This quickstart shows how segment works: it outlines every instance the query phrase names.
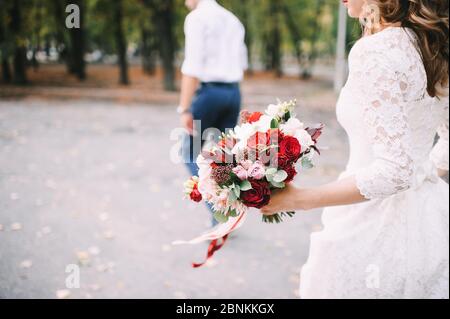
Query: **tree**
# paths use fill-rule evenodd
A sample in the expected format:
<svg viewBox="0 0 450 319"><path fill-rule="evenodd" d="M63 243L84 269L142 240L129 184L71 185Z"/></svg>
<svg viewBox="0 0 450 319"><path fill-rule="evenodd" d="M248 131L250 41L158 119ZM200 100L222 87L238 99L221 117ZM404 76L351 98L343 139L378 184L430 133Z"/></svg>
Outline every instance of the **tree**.
<svg viewBox="0 0 450 319"><path fill-rule="evenodd" d="M65 1L57 0L53 0L48 3L49 8L48 9L49 15L53 16L52 17L52 23L51 27L52 31L56 44L55 46L58 52L59 61L66 63L67 69L70 73L71 65L70 67L69 50L68 39L65 26ZM47 35L46 40L46 49L50 49L48 47L50 35Z"/></svg>
<svg viewBox="0 0 450 319"><path fill-rule="evenodd" d="M71 3L77 5L80 9L80 28L73 28L69 29L70 43L70 47L68 59L69 59L69 72L77 76L79 80L84 80L86 77L86 64L84 59L85 49L85 38L84 21L85 11L84 0L71 0Z"/></svg>
<svg viewBox="0 0 450 319"><path fill-rule="evenodd" d="M296 58L299 65L302 65L302 36L299 28L292 13L292 11L284 0L281 4L284 20L290 35Z"/></svg>
<svg viewBox="0 0 450 319"><path fill-rule="evenodd" d="M114 34L116 45L116 49L118 57L118 62L120 70L120 84L127 85L129 84L128 70L127 55L127 44L124 33L123 26L123 0L116 0L111 2L113 9L113 19L112 24L114 27Z"/></svg>
<svg viewBox="0 0 450 319"><path fill-rule="evenodd" d="M175 83L175 67L174 63L177 45L174 28L175 24L175 5L174 0L143 0L144 4L153 11L154 23L155 30L158 35L158 41L159 55L161 60L164 73L164 88L169 91L173 91L176 90Z"/></svg>
<svg viewBox="0 0 450 319"><path fill-rule="evenodd" d="M269 3L267 15L267 26L266 33L264 37L266 54L266 70L274 70L277 76L277 77L281 77L283 73L282 68L282 55L281 50L282 38L280 24L281 20L280 18L281 10L281 6L279 1L270 1Z"/></svg>
<svg viewBox="0 0 450 319"><path fill-rule="evenodd" d="M23 20L22 11L21 5L23 4L21 0L14 0L11 7L9 27L7 28L14 38L13 42L14 46L13 57L13 83L21 85L28 83L26 72L26 51L25 42L23 36Z"/></svg>
<svg viewBox="0 0 450 319"><path fill-rule="evenodd" d="M7 25L6 22L6 3L4 3L4 0L0 0L0 54L1 62L2 78L3 82L8 83L12 82L12 74L9 60L10 54L11 48L10 50L11 42L8 36L6 29Z"/></svg>

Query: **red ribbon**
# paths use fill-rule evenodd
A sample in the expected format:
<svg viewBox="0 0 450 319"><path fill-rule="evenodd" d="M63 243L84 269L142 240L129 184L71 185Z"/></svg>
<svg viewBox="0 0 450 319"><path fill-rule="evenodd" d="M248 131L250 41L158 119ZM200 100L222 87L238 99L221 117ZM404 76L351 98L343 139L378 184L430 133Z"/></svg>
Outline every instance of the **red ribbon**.
<svg viewBox="0 0 450 319"><path fill-rule="evenodd" d="M226 242L228 238L228 235L227 235L222 238L222 243L220 244L218 244L218 239L211 241L211 242L208 248L208 251L206 259L203 263L198 263L200 264L194 263L192 264L193 268L199 268L203 266L212 258L215 253L216 252L222 248Z"/></svg>

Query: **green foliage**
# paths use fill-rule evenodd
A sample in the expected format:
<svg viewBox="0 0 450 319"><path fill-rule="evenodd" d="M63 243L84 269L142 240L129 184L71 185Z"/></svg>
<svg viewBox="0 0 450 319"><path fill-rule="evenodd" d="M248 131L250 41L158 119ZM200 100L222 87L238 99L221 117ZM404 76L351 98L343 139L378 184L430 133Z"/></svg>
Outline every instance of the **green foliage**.
<svg viewBox="0 0 450 319"><path fill-rule="evenodd" d="M281 72L280 62L284 56L295 56L301 67L307 73L317 57L325 57L334 55L337 30L338 0L218 0L218 2L233 12L240 18L246 29L246 41L249 48L249 56L251 63L258 60L271 69ZM0 57L10 58L15 46L24 45L29 49L38 47L42 48L52 46L61 49L70 46L70 34L64 25L66 16L65 7L72 1L64 0L0 0ZM174 50L175 54L170 53L169 59L175 60L184 47L184 18L188 13L183 0L125 0L123 4L123 28L128 47L141 48L144 34L151 36L161 59L169 52ZM83 12L87 51L99 50L105 54L115 54L117 50L114 32L113 2L109 0L84 0ZM20 30L8 30L8 25L11 19L10 13L12 4L19 1L23 20ZM168 35L161 31L166 29L157 26L162 10L170 10L171 27L170 44L168 48L166 42ZM360 28L357 21L349 19L348 26L348 48L360 35ZM169 61L162 63L167 66Z"/></svg>

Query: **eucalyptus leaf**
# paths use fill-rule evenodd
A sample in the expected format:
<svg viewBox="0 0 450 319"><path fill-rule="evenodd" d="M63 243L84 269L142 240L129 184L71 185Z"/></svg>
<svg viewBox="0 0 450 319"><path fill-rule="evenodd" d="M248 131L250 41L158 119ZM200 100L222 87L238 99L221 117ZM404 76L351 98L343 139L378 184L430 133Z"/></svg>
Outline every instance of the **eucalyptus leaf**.
<svg viewBox="0 0 450 319"><path fill-rule="evenodd" d="M283 171L285 170L280 170L276 172L276 173L273 177L273 181L277 183L280 183L286 180L288 176L287 172Z"/></svg>
<svg viewBox="0 0 450 319"><path fill-rule="evenodd" d="M215 212L214 214L214 218L215 218L217 222L222 223L226 223L228 221L229 217L220 212Z"/></svg>
<svg viewBox="0 0 450 319"><path fill-rule="evenodd" d="M273 187L282 189L285 188L285 183L283 182L276 182L272 181L271 184Z"/></svg>
<svg viewBox="0 0 450 319"><path fill-rule="evenodd" d="M248 180L245 180L241 182L240 187L241 191L247 191L252 189L252 185L251 184Z"/></svg>
<svg viewBox="0 0 450 319"><path fill-rule="evenodd" d="M270 168L266 170L265 175L268 176L275 175L277 172L277 168Z"/></svg>
<svg viewBox="0 0 450 319"><path fill-rule="evenodd" d="M231 191L229 195L227 203L230 204L235 203L233 202L237 201L238 197L236 195L234 191Z"/></svg>
<svg viewBox="0 0 450 319"><path fill-rule="evenodd" d="M231 217L237 217L238 215L235 209L231 210L230 209L228 216Z"/></svg>
<svg viewBox="0 0 450 319"><path fill-rule="evenodd" d="M240 189L237 185L237 187L233 188L233 192L236 197L236 199L240 197Z"/></svg>
<svg viewBox="0 0 450 319"><path fill-rule="evenodd" d="M301 164L304 169L310 169L314 167L314 166L311 160L307 157L303 157L301 161Z"/></svg>

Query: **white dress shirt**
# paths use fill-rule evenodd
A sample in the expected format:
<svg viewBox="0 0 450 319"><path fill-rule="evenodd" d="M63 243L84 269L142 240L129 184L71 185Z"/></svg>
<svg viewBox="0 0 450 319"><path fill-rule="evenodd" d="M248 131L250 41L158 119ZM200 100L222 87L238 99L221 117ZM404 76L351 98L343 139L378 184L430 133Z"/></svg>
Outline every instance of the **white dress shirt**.
<svg viewBox="0 0 450 319"><path fill-rule="evenodd" d="M214 0L200 0L197 8L190 13L186 18L185 23L185 58L182 68L182 73L191 76L198 78L201 82L239 82L243 79L244 71L248 68L247 49L244 41L245 35L245 28L236 16L221 6Z"/></svg>

